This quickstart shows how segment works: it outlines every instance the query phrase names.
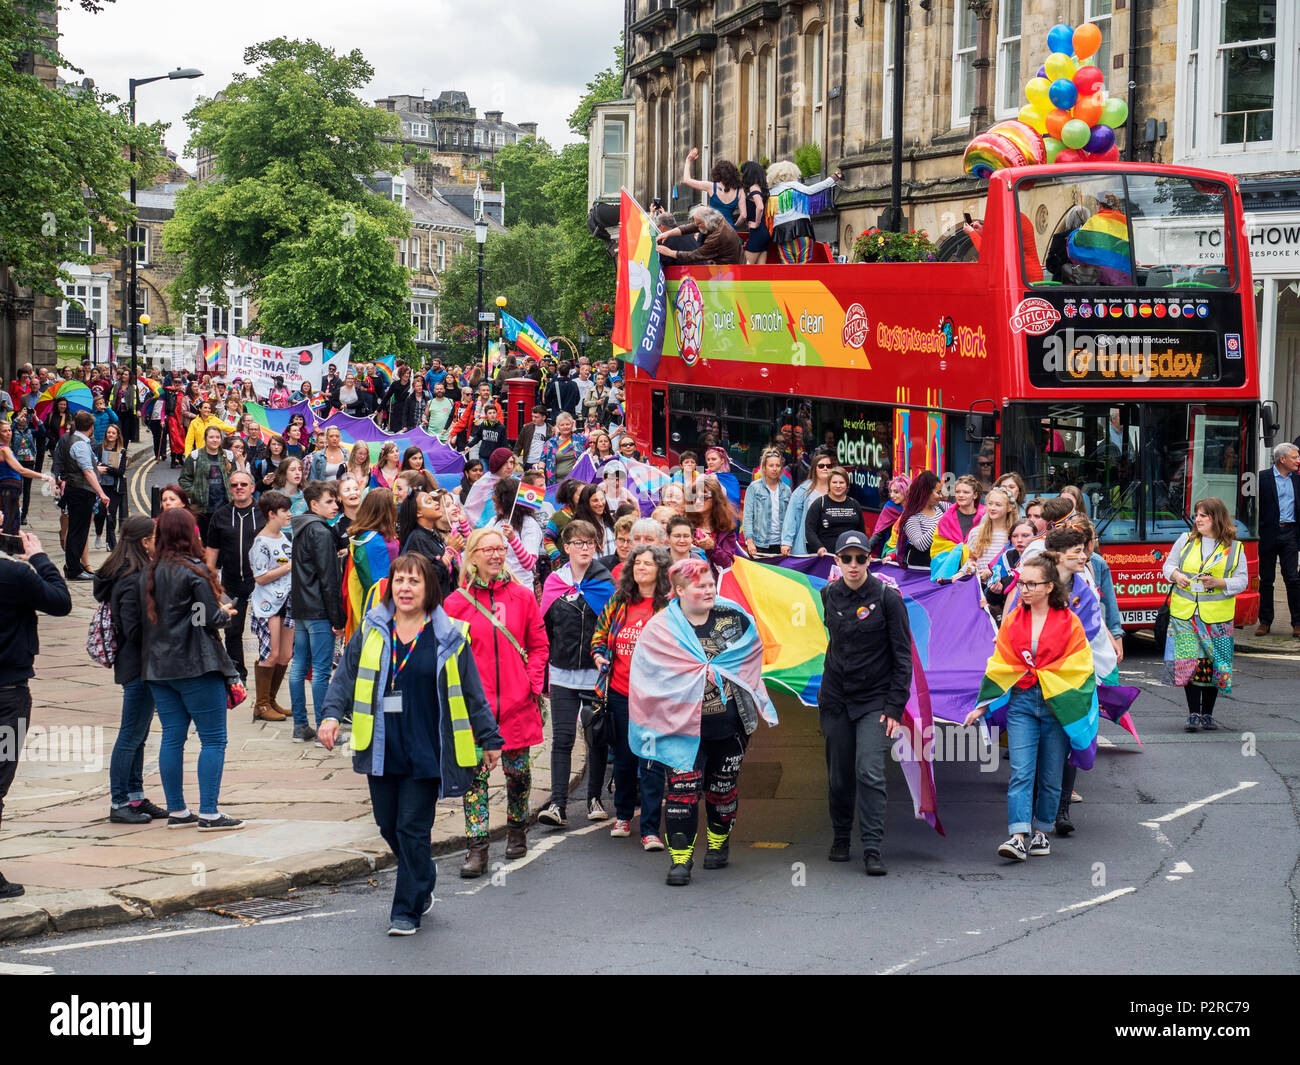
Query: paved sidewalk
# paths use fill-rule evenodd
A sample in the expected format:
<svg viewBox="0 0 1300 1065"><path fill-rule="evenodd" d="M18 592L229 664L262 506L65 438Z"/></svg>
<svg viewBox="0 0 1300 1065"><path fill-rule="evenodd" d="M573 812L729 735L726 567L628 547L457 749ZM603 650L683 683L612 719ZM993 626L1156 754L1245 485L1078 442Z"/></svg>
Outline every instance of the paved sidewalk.
<svg viewBox="0 0 1300 1065"><path fill-rule="evenodd" d="M305 884L337 881L389 866L394 860L373 823L365 778L353 772L348 751L291 742L291 723L251 722L252 696L230 714L221 811L249 822L244 830L199 838L196 830L167 830L163 821L144 826L109 824L108 763L120 720L121 692L110 672L94 663L85 652L86 628L95 608L90 582L72 584L73 610L67 619L40 618L40 649L34 681L32 726L0 829L0 872L28 889L22 898L0 902L0 940L110 925L255 896L283 894ZM455 852L464 847L464 822L460 799L439 802L433 832L435 854ZM31 526L53 561L61 567L56 507L51 499L33 494ZM534 815L550 796L549 740L534 750L532 808ZM165 806L156 764L161 730L155 717L145 752L145 794ZM490 802L494 839L505 834L505 780L499 769L493 773ZM186 747L186 796L196 804L198 738L192 733ZM246 640L246 662L256 661L255 641ZM585 769L585 759L575 750L576 779ZM92 569L106 556L91 549ZM287 680L279 701L288 704ZM542 830L532 829L530 840L540 839Z"/></svg>

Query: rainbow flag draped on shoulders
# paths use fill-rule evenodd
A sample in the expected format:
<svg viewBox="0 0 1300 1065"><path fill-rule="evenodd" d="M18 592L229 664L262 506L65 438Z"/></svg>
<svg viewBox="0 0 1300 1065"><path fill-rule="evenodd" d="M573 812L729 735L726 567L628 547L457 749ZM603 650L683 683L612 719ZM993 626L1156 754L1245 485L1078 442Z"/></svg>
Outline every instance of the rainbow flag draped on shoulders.
<svg viewBox="0 0 1300 1065"><path fill-rule="evenodd" d="M620 218L620 236L616 272L615 324L610 337L614 355L654 377L658 369L667 321L667 286L656 242L658 231L650 218L625 189L621 193Z"/></svg>
<svg viewBox="0 0 1300 1065"><path fill-rule="evenodd" d="M634 753L674 769L694 766L700 743L700 723L706 676L711 672L718 683L729 681L753 699L761 717L772 727L778 719L762 679L763 647L756 624L749 624L742 636L710 661L676 599L644 625L631 662L629 686L629 742ZM719 596L714 605L745 611L743 606Z"/></svg>
<svg viewBox="0 0 1300 1065"><path fill-rule="evenodd" d="M931 551L931 579L936 581L954 579L970 559L965 536L962 532L956 505L947 508L941 516L932 540ZM981 521L984 511L983 505L978 505L972 527Z"/></svg>
<svg viewBox="0 0 1300 1065"><path fill-rule="evenodd" d="M345 638L350 639L369 609L378 603L385 590L391 561L388 546L378 532L370 531L349 539L348 553L343 582L346 615Z"/></svg>
<svg viewBox="0 0 1300 1065"><path fill-rule="evenodd" d="M1073 262L1098 267L1104 283L1112 285L1132 285L1132 278L1127 219L1121 212L1108 208L1102 208L1069 236L1067 246L1067 256Z"/></svg>
<svg viewBox="0 0 1300 1065"><path fill-rule="evenodd" d="M1071 749L1070 762L1082 769L1091 769L1095 758L1099 721L1096 679L1092 654L1082 623L1070 610L1051 610L1040 634L1036 653L1031 650L1031 612L1025 608L1009 609L1000 629L975 704L986 707L986 715L1001 709L1008 703L1011 693L1026 676L1038 681L1045 700L1069 739ZM1049 663L1039 667L1036 662Z"/></svg>

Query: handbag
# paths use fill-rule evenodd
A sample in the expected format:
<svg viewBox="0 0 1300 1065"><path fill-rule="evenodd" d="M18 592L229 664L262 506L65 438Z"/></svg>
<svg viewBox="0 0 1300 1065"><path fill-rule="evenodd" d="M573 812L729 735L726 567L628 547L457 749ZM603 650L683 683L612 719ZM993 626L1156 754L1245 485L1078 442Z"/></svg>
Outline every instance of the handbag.
<svg viewBox="0 0 1300 1065"><path fill-rule="evenodd" d="M112 612L109 603L105 601L98 604L89 624L86 645L86 649L92 660L107 668L112 668L115 664L118 650Z"/></svg>
<svg viewBox="0 0 1300 1065"><path fill-rule="evenodd" d="M1163 653L1167 641L1168 631L1171 616L1170 611L1170 602L1174 585L1171 581L1170 588L1162 605L1157 612L1153 627L1153 635L1158 649ZM1191 543L1189 542L1179 560L1179 564L1177 568L1181 569L1182 565L1190 551Z"/></svg>
<svg viewBox="0 0 1300 1065"><path fill-rule="evenodd" d="M580 702L579 711L579 722L584 732L589 748L612 745L614 737L614 724L605 696L597 692L594 697Z"/></svg>

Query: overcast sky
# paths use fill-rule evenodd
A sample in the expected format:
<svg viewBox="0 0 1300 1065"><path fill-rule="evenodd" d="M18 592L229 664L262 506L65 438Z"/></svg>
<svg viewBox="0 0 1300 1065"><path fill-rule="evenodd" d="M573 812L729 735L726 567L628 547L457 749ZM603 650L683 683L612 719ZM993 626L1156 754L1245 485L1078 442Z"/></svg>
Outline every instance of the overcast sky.
<svg viewBox="0 0 1300 1065"><path fill-rule="evenodd" d="M189 132L182 119L198 95L211 96L228 84L232 75L243 70L243 48L276 37L312 39L342 54L359 47L377 74L361 95L368 101L403 92L430 98L447 89L463 89L480 115L486 110L502 110L508 122L538 121L538 135L557 147L574 139L565 122L590 78L611 62L622 26L623 5L615 0L459 0L418 0L415 4L345 3L334 0L226 0L216 4L186 0L118 0L93 16L70 4L60 12L61 51L103 90L127 99L129 77L146 78L179 67L198 67L206 76L193 80L159 82L137 89L137 121L170 121L165 140L168 147L183 155ZM182 162L193 171L192 157Z"/></svg>

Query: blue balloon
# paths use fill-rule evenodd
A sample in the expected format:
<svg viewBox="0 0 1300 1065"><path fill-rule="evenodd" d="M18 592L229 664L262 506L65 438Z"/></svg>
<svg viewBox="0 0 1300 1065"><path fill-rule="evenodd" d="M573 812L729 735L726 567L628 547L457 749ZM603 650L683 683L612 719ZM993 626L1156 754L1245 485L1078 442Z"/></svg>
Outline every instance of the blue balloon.
<svg viewBox="0 0 1300 1065"><path fill-rule="evenodd" d="M1115 131L1110 127L1098 124L1092 128L1090 138L1085 148L1088 153L1101 154L1107 152L1115 144Z"/></svg>
<svg viewBox="0 0 1300 1065"><path fill-rule="evenodd" d="M1062 23L1052 27L1047 36L1047 41L1049 52L1057 52L1069 55L1073 52L1073 41L1074 31L1073 27L1067 24Z"/></svg>
<svg viewBox="0 0 1300 1065"><path fill-rule="evenodd" d="M1049 88L1049 98L1054 105L1064 111L1070 111L1074 106L1078 96L1078 90L1072 81L1063 78L1053 81Z"/></svg>

